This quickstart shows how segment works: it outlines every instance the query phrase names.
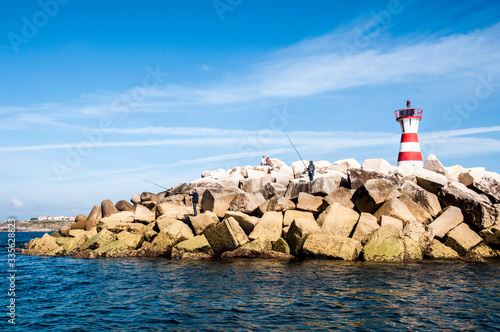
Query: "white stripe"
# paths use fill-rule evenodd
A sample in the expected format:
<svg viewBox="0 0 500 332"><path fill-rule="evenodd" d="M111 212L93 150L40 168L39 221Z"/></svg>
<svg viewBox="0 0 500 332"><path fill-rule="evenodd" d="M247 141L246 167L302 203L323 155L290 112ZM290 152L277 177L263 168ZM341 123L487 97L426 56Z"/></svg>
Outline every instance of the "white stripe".
<svg viewBox="0 0 500 332"><path fill-rule="evenodd" d="M410 165L421 167L423 167L423 161L399 161L397 166Z"/></svg>
<svg viewBox="0 0 500 332"><path fill-rule="evenodd" d="M400 152L420 152L420 144L417 142L403 142L405 143L400 143Z"/></svg>

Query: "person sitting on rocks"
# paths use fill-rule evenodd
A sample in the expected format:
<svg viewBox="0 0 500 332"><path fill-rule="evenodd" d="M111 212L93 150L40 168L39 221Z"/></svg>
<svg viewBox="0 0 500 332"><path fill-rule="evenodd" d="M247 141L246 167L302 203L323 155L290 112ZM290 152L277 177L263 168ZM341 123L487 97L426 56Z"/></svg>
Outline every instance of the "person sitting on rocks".
<svg viewBox="0 0 500 332"><path fill-rule="evenodd" d="M265 161L265 165L269 166L270 164L270 159L268 155Z"/></svg>
<svg viewBox="0 0 500 332"><path fill-rule="evenodd" d="M263 166L267 165L266 160L265 154L263 157L262 155L261 166Z"/></svg>

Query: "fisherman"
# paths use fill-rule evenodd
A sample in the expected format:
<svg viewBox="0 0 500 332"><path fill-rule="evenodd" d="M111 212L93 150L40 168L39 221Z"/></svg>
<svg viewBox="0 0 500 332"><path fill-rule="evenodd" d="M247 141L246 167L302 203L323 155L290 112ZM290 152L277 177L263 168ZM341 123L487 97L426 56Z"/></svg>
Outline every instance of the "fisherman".
<svg viewBox="0 0 500 332"><path fill-rule="evenodd" d="M193 192L192 200L194 213L194 216L197 216L197 205L199 201L199 194L198 194L196 189L194 189Z"/></svg>
<svg viewBox="0 0 500 332"><path fill-rule="evenodd" d="M309 166L307 167L307 171L309 176L309 180L312 181L313 181L314 174L315 168L315 167L312 160L309 162Z"/></svg>

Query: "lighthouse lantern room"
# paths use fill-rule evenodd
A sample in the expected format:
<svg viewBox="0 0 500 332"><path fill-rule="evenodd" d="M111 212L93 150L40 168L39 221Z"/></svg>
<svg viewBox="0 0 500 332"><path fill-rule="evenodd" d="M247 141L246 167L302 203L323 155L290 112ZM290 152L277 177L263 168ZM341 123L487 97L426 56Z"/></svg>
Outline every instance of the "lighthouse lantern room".
<svg viewBox="0 0 500 332"><path fill-rule="evenodd" d="M417 134L419 123L422 119L423 109L411 108L410 101L407 101L407 108L397 110L395 113L396 119L400 124L402 132L398 161L398 167L407 164L423 167L423 161Z"/></svg>

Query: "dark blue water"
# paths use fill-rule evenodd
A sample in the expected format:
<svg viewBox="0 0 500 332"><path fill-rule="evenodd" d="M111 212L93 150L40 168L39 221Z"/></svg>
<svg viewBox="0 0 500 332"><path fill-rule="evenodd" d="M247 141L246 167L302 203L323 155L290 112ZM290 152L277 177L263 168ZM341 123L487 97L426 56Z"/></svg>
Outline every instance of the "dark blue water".
<svg viewBox="0 0 500 332"><path fill-rule="evenodd" d="M8 290L6 253L7 233L0 233L4 253L1 258L3 303L1 327L14 331L191 331L333 330L374 331L498 331L500 327L500 262L478 263L428 261L404 264L375 264L321 260L289 261L261 260L223 260L189 261L149 258L116 258L88 260L58 257L16 256L16 324L14 329L7 321ZM16 241L19 246L41 233L17 233Z"/></svg>

